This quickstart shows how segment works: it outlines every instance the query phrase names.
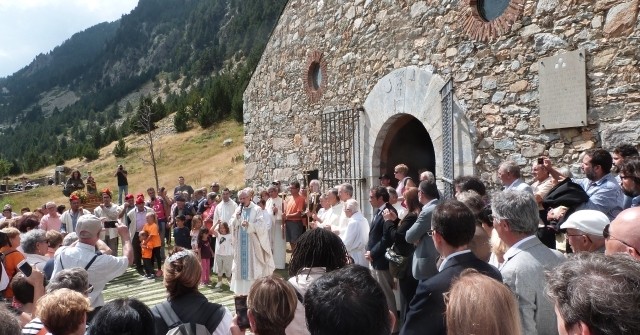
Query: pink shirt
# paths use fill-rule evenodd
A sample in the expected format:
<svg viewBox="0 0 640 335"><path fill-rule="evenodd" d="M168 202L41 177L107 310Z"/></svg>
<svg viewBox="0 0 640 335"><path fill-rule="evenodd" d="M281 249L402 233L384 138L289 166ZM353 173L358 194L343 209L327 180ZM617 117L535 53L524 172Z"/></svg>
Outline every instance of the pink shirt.
<svg viewBox="0 0 640 335"><path fill-rule="evenodd" d="M166 214L164 210L164 206L163 202L160 198L156 197L153 201L150 202L151 206L151 207L157 215L158 220L164 219L166 218Z"/></svg>
<svg viewBox="0 0 640 335"><path fill-rule="evenodd" d="M60 231L60 229L62 224L59 214L54 217L50 216L50 214L45 214L42 218L40 222L40 226L39 228L44 230L47 231L51 230Z"/></svg>

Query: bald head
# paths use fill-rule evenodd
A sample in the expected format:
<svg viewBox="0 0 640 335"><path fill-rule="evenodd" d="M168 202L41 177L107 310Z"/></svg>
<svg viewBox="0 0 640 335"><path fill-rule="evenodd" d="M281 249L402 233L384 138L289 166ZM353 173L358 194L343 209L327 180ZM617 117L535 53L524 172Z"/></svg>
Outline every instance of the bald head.
<svg viewBox="0 0 640 335"><path fill-rule="evenodd" d="M607 256L616 253L628 253L633 257L640 260L640 255L638 252L638 248L640 248L640 230L637 229L637 222L640 221L640 207L634 207L623 211L613 220L608 229L608 237L605 243L606 252Z"/></svg>

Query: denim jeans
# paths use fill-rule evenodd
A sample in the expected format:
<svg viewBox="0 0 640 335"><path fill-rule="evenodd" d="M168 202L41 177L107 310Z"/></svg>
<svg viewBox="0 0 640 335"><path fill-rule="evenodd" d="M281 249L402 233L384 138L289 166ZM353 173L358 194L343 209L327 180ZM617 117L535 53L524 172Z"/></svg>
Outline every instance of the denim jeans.
<svg viewBox="0 0 640 335"><path fill-rule="evenodd" d="M158 219L159 232L161 241L160 255L162 260L166 259L165 258L165 244L166 230L167 232L166 225L166 219L162 218L164 219Z"/></svg>
<svg viewBox="0 0 640 335"><path fill-rule="evenodd" d="M124 195L125 197L128 192L128 185L124 185L122 186L118 186L118 204L122 206Z"/></svg>

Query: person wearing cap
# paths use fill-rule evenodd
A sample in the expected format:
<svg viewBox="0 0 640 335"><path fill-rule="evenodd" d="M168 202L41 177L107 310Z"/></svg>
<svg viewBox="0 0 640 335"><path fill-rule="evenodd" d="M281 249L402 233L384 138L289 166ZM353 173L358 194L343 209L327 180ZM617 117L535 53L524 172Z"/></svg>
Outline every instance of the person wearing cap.
<svg viewBox="0 0 640 335"><path fill-rule="evenodd" d="M63 247L59 248L55 254L54 268L52 276L55 277L60 271L77 267L84 268L88 273L89 284L93 286L93 290L89 294L91 305L94 309L98 309L105 304L102 292L106 284L113 279L123 274L127 268L133 261L133 254L130 236L128 229L125 225L117 224L117 231L123 242L122 252L124 256L120 257L98 253L96 253L96 244L100 239L100 234L104 228L101 219L96 216L91 214L81 216L78 220L75 231L78 236L78 242L75 246Z"/></svg>
<svg viewBox="0 0 640 335"><path fill-rule="evenodd" d="M174 197L175 202L175 206L172 210L172 217L175 222L175 219L178 215L185 215L185 225L191 230L191 221L194 215L196 215L196 211L191 205L186 197L189 194L179 194ZM172 226L176 226L174 221Z"/></svg>
<svg viewBox="0 0 640 335"><path fill-rule="evenodd" d="M594 252L605 253L605 240L603 234L603 230L609 223L608 217L602 212L594 210L582 210L572 213L567 219L559 228L566 229L566 239L575 252Z"/></svg>
<svg viewBox="0 0 640 335"><path fill-rule="evenodd" d="M104 222L112 222L118 220L118 206L112 203L112 195L109 189L104 189L102 192L102 203L94 209L94 215L100 218ZM118 244L118 233L115 228L107 228L101 235L102 240L107 244L112 251L112 255L117 256Z"/></svg>
<svg viewBox="0 0 640 335"><path fill-rule="evenodd" d="M388 173L387 175L386 173L379 177L380 185L381 186L386 187L390 187L391 185L391 178Z"/></svg>
<svg viewBox="0 0 640 335"><path fill-rule="evenodd" d="M92 214L87 210L83 209L81 206L81 202L78 196L74 194L69 197L70 208L61 215L60 219L62 223L61 233L65 234L70 232L74 232L76 227L78 218L83 215Z"/></svg>
<svg viewBox="0 0 640 335"><path fill-rule="evenodd" d="M127 214L129 225L129 235L132 242L133 252L134 257L133 262L139 272L143 270L142 257L142 251L139 237L139 233L143 228L146 222L146 217L147 213L154 213L153 209L145 205L145 200L144 195L141 193L135 196L135 207L128 212Z"/></svg>

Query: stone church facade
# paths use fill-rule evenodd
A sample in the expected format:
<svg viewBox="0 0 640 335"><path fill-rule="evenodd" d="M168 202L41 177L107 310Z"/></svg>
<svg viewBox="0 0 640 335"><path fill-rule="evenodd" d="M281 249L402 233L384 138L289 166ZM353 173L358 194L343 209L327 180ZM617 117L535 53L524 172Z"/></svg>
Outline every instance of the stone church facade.
<svg viewBox="0 0 640 335"><path fill-rule="evenodd" d="M515 160L526 172L539 155L549 155L557 166L569 166L576 173L578 154L595 146L610 149L623 142L637 143L640 136L640 23L638 19L639 0L510 0L496 1L494 7L485 4L490 1L464 0L397 1L389 0L289 0L244 94L245 157L245 179L249 186L267 185L271 180L302 180L317 174L327 187L348 180L359 189L361 201L366 201L366 190L377 183L379 174L392 172L396 163L407 162L413 173L426 169L443 178L451 167L454 175L475 174L490 184L496 184L495 172L500 162L507 159ZM586 94L585 122L579 126L555 128L541 126L540 66L543 58L580 50L586 70L586 87L578 89ZM441 90L450 79L453 85L453 95L449 105Z"/></svg>

